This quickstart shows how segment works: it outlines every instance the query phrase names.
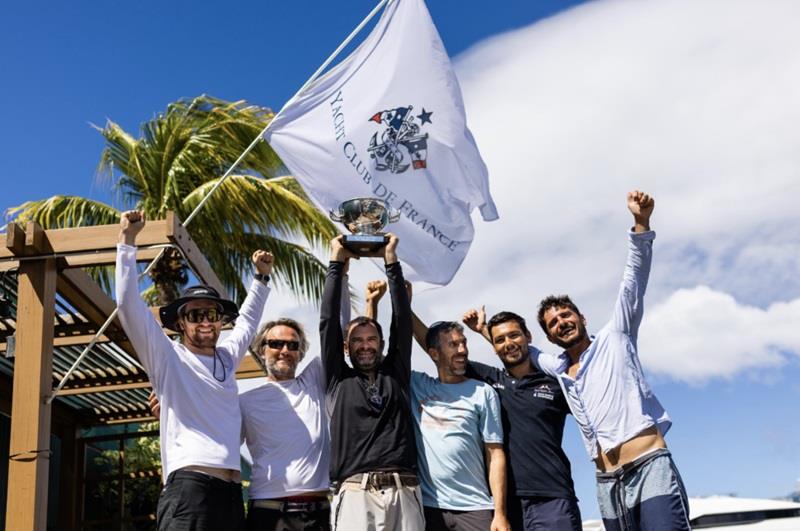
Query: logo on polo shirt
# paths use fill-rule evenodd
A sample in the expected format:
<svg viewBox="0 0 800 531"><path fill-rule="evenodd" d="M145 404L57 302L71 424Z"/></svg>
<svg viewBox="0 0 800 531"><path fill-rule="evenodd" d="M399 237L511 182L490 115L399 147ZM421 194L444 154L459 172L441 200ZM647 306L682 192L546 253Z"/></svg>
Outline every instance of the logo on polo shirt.
<svg viewBox="0 0 800 531"><path fill-rule="evenodd" d="M536 387L533 391L534 397L548 400L552 401L555 397L554 391L549 384L543 383Z"/></svg>

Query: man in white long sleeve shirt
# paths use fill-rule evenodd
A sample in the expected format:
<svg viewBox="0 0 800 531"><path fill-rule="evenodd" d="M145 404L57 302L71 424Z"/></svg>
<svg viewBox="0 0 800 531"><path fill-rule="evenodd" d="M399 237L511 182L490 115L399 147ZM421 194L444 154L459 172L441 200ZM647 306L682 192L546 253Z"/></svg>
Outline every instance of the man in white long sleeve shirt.
<svg viewBox="0 0 800 531"><path fill-rule="evenodd" d="M162 466L167 479L159 499L158 530L207 529L244 530L244 515L240 478L240 459L239 455L241 419L235 373L255 333L269 290L268 284L273 262L271 254L265 251L255 251L253 260L257 273L240 310L230 301L221 298L214 288L198 286L187 289L182 297L160 310L162 325L182 334L179 341L170 341L139 296L135 240L145 223L144 213L129 210L122 215L116 267L116 293L120 320L146 371L160 403L160 426ZM219 338L224 319L238 319L235 326L223 341Z"/></svg>
<svg viewBox="0 0 800 531"><path fill-rule="evenodd" d="M542 370L558 380L580 429L587 452L597 467L598 500L606 531L629 530L679 531L690 529L686 493L681 478L663 439L672 422L645 380L638 356L638 330L643 314L643 300L650 270L654 234L649 224L655 201L642 191L628 193L628 207L634 218L634 226L629 235L629 254L612 318L596 335L588 336L585 318L568 296L550 296L539 304L538 321L551 342L565 349L560 355L545 354L530 346L531 357ZM495 330L495 339L502 330Z"/></svg>
<svg viewBox="0 0 800 531"><path fill-rule="evenodd" d="M267 370L267 377L263 385L243 393L240 397L242 416L242 434L253 459L253 466L249 491L250 503L247 519L247 531L329 531L330 507L327 496L329 487L330 439L325 404L325 382L320 358L316 355L300 374L296 375L297 366L305 355L309 345L304 329L297 321L287 318L279 318L264 325L251 349L263 357Z"/></svg>

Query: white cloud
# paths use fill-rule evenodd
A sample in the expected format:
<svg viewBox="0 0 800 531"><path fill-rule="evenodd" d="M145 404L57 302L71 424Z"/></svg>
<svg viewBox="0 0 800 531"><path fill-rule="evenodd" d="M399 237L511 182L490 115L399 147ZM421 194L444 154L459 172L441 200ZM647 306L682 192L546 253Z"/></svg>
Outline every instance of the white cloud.
<svg viewBox="0 0 800 531"><path fill-rule="evenodd" d="M652 315L684 332L685 341L710 342L736 336L733 346L691 359L732 353L727 368L705 374L701 379L758 366L775 366L781 359L769 346L780 319L790 319L778 302L800 300L800 210L796 209L800 190L800 61L799 2L790 1L743 1L612 0L591 2L539 23L480 43L455 60L471 127L490 170L492 188L502 218L495 223L476 222L476 242L461 269L449 287L415 294L415 306L425 320L455 319L467 308L486 302L489 313L509 308L528 317L538 345L547 346L535 322L536 304L549 293L571 293L595 331L608 319L624 262L626 229L631 225L624 198L626 191L640 187L657 197L653 226L658 231L645 326L641 342L654 347L643 353L652 369L683 379L688 360L666 368L658 363L679 353L662 338L675 336ZM738 324L717 329L691 330L688 300L704 299ZM274 296L271 309L304 317L314 337L316 311ZM351 272L357 289L380 272L360 263ZM492 361L493 353L477 339L472 340L472 357ZM785 330L784 344L798 351L799 331ZM764 318L770 326L748 326ZM417 366L431 368L423 356Z"/></svg>
<svg viewBox="0 0 800 531"><path fill-rule="evenodd" d="M703 383L715 377L730 378L752 369L779 367L787 362L789 352L800 353L800 335L796 329L800 319L800 298L787 303L776 303L765 309L738 304L732 296L712 290L704 285L690 289L678 290L660 304L646 312L640 342L640 358L648 370L692 383Z"/></svg>
<svg viewBox="0 0 800 531"><path fill-rule="evenodd" d="M800 15L797 2L687 1L593 2L527 28L493 38L462 55L457 64L472 127L492 174L492 186L501 214L501 222L479 227L473 260L495 255L534 276L549 273L545 284L596 292L605 299L611 293L609 272L616 269L618 252L606 252L628 223L622 195L635 186L652 192L658 200L653 224L659 231L660 267L656 269L656 291L705 283L758 305L770 303L761 294L789 298L800 296L798 275L785 275L789 251L800 243L800 233L793 229L800 219L795 203L800 194L800 137L794 133L800 116L800 58L793 52L800 44L794 22ZM762 272L733 279L727 273L735 268ZM703 257L690 268L683 261L691 249ZM785 277L779 291L770 286L770 277ZM783 247L785 253L758 252L756 246L774 250ZM685 273L681 278L671 275L676 269Z"/></svg>

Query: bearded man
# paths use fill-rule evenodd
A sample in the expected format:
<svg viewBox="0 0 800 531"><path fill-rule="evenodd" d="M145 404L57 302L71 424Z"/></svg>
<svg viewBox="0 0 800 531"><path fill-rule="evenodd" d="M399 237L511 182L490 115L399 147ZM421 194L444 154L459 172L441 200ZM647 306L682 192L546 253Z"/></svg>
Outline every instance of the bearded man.
<svg viewBox="0 0 800 531"><path fill-rule="evenodd" d="M235 373L253 338L270 290L268 284L273 262L272 254L256 250L252 259L257 272L242 306L238 311L234 302L220 298L217 291L207 286L189 287L180 298L159 310L163 326L180 334L180 340L171 341L154 318L139 294L135 239L146 223L143 211L126 211L121 218L116 270L116 293L120 322L138 355L160 403L161 458L166 480L158 502L157 525L159 530L192 529L244 529L244 512L240 474L240 443L241 419ZM223 323L235 319L236 323L230 334L220 340Z"/></svg>
<svg viewBox="0 0 800 531"><path fill-rule="evenodd" d="M328 531L330 508L327 496L329 487L330 441L327 416L325 410L325 386L322 365L318 356L314 357L299 375L296 368L307 352L309 344L302 325L293 319L281 318L264 324L252 348L265 362L267 377L263 385L240 395L242 419L242 435L253 460L249 492L248 531Z"/></svg>
<svg viewBox="0 0 800 531"><path fill-rule="evenodd" d="M559 355L545 354L532 347L528 350L535 363L559 381L581 432L586 450L596 467L598 500L605 529L609 531L636 529L680 531L690 529L687 498L683 483L663 437L671 426L671 420L646 381L638 356L638 331L643 315L643 301L650 271L654 234L649 224L655 201L647 194L638 190L628 193L627 204L635 223L628 235L629 250L622 281L610 321L592 337L588 334L584 317L568 296L550 296L541 301L538 313L539 323L550 341L565 350Z"/></svg>
<svg viewBox="0 0 800 531"><path fill-rule="evenodd" d="M410 304L397 254L398 238L388 233L388 244L382 249L392 304L392 325L387 349L379 322L367 317L358 317L350 323L345 338L339 325L344 272L349 259L358 258L344 247L341 235L331 241L331 259L327 273L320 315L321 346L331 420L331 480L336 483L331 514L332 529L344 531L379 529L386 531L424 531L424 522L416 467L417 457L410 406L411 355L412 336ZM345 354L350 357L352 368L345 363Z"/></svg>

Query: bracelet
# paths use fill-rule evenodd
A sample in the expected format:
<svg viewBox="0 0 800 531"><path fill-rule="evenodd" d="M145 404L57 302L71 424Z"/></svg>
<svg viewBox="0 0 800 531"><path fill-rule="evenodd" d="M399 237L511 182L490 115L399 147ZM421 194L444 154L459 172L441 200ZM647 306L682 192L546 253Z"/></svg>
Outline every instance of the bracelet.
<svg viewBox="0 0 800 531"><path fill-rule="evenodd" d="M256 273L253 278L261 282L266 285L270 280L270 278L269 274L264 274Z"/></svg>

